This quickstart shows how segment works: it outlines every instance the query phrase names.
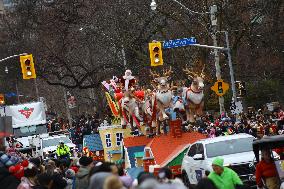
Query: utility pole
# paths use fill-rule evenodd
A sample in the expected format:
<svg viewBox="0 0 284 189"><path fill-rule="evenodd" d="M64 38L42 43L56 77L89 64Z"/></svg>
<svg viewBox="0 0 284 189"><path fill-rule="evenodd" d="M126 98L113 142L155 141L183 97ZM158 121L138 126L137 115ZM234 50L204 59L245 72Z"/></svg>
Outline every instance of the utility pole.
<svg viewBox="0 0 284 189"><path fill-rule="evenodd" d="M234 73L232 62L231 51L229 43L228 31L224 31L225 34L226 44L228 59L230 71L230 75L231 83L232 90L234 103L238 102L237 101L236 90L235 82Z"/></svg>
<svg viewBox="0 0 284 189"><path fill-rule="evenodd" d="M217 9L217 5L214 5L210 7L210 16L212 28L212 32L213 46L217 47L217 39L216 35L217 31L217 15L216 17ZM215 65L216 71L216 76L217 80L223 79L221 77L221 70L219 62L220 58L219 57L219 52L218 50L214 48ZM220 114L222 114L224 111L225 113L224 102L224 97L222 96L219 97Z"/></svg>

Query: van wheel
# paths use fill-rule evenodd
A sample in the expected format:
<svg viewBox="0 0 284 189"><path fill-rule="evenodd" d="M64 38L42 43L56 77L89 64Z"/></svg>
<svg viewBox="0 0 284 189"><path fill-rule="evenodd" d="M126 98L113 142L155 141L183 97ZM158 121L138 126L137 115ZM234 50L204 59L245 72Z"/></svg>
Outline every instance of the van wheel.
<svg viewBox="0 0 284 189"><path fill-rule="evenodd" d="M188 176L186 172L184 170L182 173L182 179L184 184L187 188L192 189L192 187L188 178Z"/></svg>

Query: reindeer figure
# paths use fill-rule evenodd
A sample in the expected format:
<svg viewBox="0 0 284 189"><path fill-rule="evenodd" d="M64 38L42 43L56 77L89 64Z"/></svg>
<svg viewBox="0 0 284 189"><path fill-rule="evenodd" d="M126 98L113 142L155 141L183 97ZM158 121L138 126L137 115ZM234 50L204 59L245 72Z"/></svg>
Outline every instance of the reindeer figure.
<svg viewBox="0 0 284 189"><path fill-rule="evenodd" d="M163 72L163 76L161 76L155 72L150 71L150 72L154 79L154 81L157 85L156 94L155 92L154 99L154 103L152 104L157 104L157 106L152 108L157 108L158 117L156 118L157 124L156 124L158 128L157 129L157 134L160 134L160 123L170 118L168 116L166 113L166 109L172 107L172 92L170 88L169 79L170 81L170 76L172 73L171 67L170 70L164 71Z"/></svg>
<svg viewBox="0 0 284 189"><path fill-rule="evenodd" d="M187 88L185 86L184 90L183 95L186 101L186 103L187 109L186 107L187 122L193 123L195 122L194 115L201 115L203 114L204 100L203 101L204 95L203 91L204 85L204 80L205 76L204 73L205 65L204 65L202 70L201 73L194 72L191 70L187 68L183 70L192 81L191 86Z"/></svg>
<svg viewBox="0 0 284 189"><path fill-rule="evenodd" d="M121 119L123 128L124 127L126 127L126 125L130 125L132 131L134 131L135 130L134 125L134 119L138 120L136 121L141 121L142 119L140 116L139 111L139 107L138 103L135 98L133 94L133 90L129 91L127 91L124 93L124 97L122 98L120 102L121 104L121 109L122 119ZM140 130L139 126L138 129Z"/></svg>

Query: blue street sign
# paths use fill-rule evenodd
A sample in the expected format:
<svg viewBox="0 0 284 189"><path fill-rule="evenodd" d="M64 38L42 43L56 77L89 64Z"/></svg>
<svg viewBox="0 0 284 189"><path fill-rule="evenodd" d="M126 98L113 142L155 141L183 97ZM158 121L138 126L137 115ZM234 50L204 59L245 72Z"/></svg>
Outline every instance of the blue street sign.
<svg viewBox="0 0 284 189"><path fill-rule="evenodd" d="M198 43L197 42L196 38L192 37L190 38L177 39L165 41L163 43L163 48L165 49L170 48L181 47L190 45L194 44Z"/></svg>

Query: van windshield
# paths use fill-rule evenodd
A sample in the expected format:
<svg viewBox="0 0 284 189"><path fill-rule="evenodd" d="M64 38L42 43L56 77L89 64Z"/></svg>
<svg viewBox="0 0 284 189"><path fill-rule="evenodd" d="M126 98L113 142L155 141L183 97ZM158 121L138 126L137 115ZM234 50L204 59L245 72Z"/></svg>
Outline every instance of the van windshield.
<svg viewBox="0 0 284 189"><path fill-rule="evenodd" d="M59 138L54 138L46 139L42 141L42 146L43 148L51 146L55 146L59 145L59 141L60 141L62 140L65 144L70 143L72 143L70 139L67 137L61 137Z"/></svg>
<svg viewBox="0 0 284 189"><path fill-rule="evenodd" d="M22 127L16 128L13 129L14 134L16 138L21 137L25 137L33 135L47 133L47 129L45 124L41 125L34 125Z"/></svg>
<svg viewBox="0 0 284 189"><path fill-rule="evenodd" d="M209 158L226 155L240 153L246 152L253 151L252 147L253 139L255 138L251 137L248 137L250 138L244 138L229 140L206 144L206 149L207 157Z"/></svg>

